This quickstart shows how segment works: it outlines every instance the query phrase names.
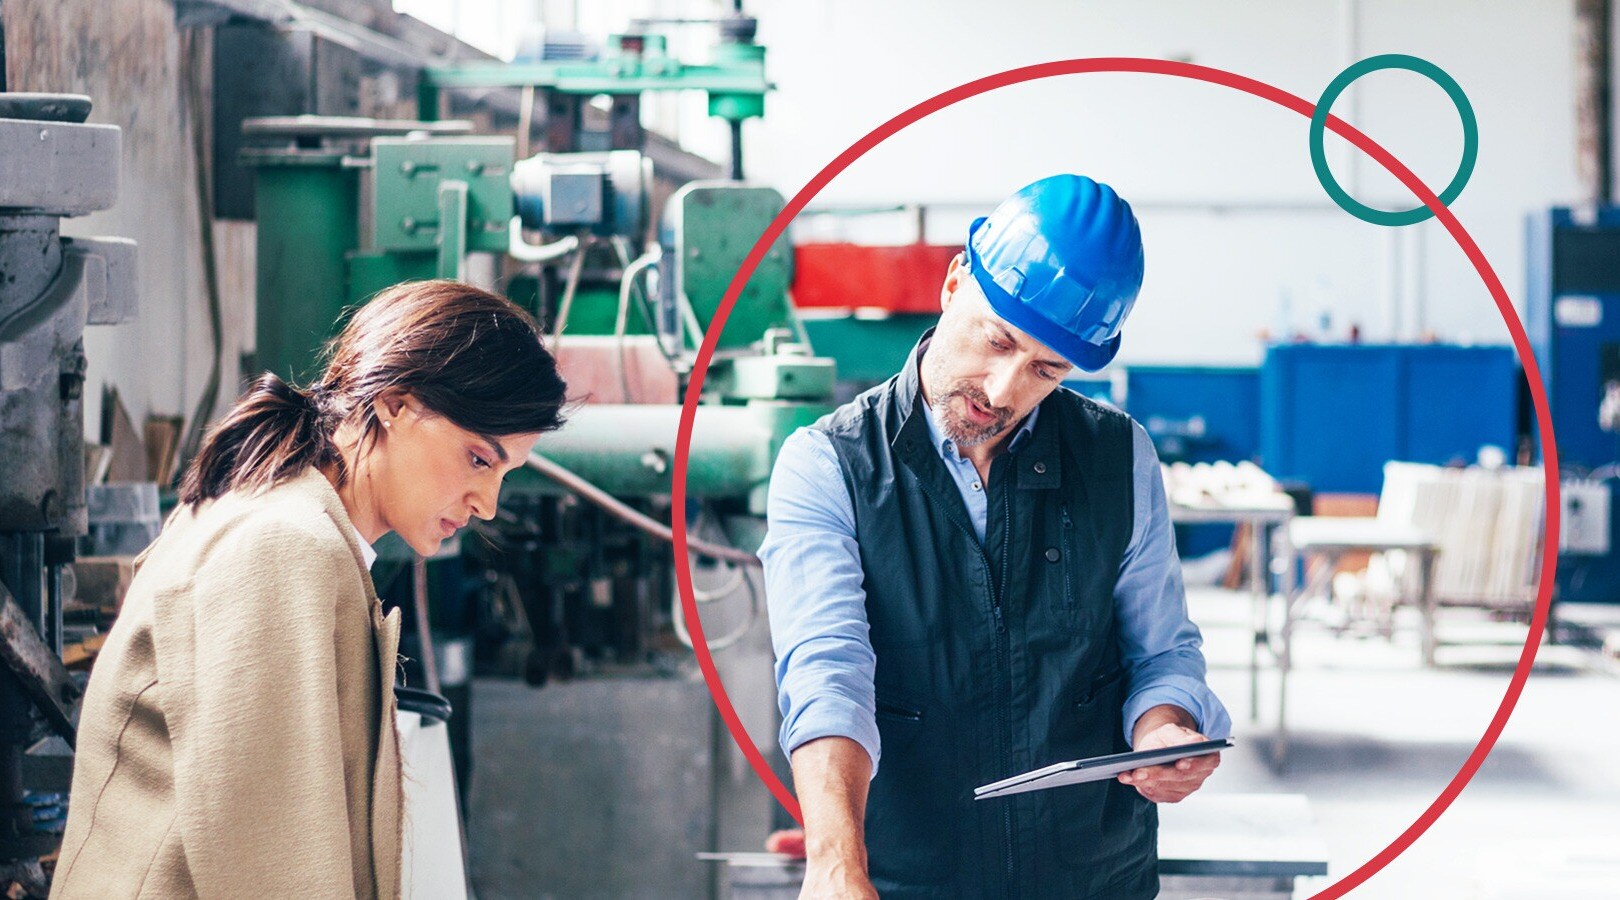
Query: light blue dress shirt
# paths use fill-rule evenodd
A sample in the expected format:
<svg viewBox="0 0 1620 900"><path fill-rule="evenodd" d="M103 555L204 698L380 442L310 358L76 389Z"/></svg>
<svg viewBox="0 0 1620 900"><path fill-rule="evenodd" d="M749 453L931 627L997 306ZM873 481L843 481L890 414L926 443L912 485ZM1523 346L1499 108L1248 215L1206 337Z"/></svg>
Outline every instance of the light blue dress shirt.
<svg viewBox="0 0 1620 900"><path fill-rule="evenodd" d="M785 443L773 469L767 508L768 532L758 554L763 561L782 723L779 739L784 753L820 737L843 736L866 748L876 773L881 751L875 715L875 655L871 645L853 507L829 438L817 430L800 428ZM1129 742L1137 719L1155 705L1172 704L1188 711L1210 739L1228 737L1232 726L1227 710L1206 684L1201 633L1188 617L1184 589L1157 454L1146 432L1133 421L1135 519L1115 588L1115 619L1122 660L1129 674L1122 726ZM923 406L935 446L962 495L981 543L988 519L986 493L975 468L938 429L930 408ZM1030 436L1039 408L1027 417L1008 445L1009 449Z"/></svg>

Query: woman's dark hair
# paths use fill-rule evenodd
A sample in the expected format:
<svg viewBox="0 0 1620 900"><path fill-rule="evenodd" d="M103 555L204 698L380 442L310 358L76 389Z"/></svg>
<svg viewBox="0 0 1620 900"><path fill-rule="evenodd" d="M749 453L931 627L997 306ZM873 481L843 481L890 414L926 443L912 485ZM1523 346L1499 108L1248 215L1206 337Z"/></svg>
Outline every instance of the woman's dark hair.
<svg viewBox="0 0 1620 900"><path fill-rule="evenodd" d="M193 506L236 489L268 487L312 467L337 467L340 486L349 476L333 437L341 425L352 424L361 448L370 447L381 431L374 403L389 390L410 394L429 411L477 435L493 437L550 431L561 426L566 386L532 316L501 296L456 281L436 280L404 283L385 290L355 312L336 339L328 343L325 374L306 389L297 389L272 373L264 373L208 435L181 484L180 501Z"/></svg>

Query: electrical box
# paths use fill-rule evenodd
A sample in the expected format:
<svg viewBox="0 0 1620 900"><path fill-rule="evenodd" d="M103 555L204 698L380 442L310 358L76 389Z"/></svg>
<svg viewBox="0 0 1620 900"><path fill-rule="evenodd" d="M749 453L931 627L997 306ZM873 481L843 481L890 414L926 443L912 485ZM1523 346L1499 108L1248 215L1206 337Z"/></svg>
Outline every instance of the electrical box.
<svg viewBox="0 0 1620 900"><path fill-rule="evenodd" d="M1600 556L1608 553L1611 545L1610 524L1610 487L1602 481L1588 480L1570 480L1561 483L1562 508L1560 538L1560 553L1570 555L1589 555Z"/></svg>

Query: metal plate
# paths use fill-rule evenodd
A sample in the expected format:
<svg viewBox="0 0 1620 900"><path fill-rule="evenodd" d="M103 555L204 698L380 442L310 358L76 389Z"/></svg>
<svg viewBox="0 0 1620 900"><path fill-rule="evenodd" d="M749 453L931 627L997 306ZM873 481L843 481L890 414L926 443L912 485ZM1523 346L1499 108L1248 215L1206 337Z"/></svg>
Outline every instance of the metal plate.
<svg viewBox="0 0 1620 900"><path fill-rule="evenodd" d="M785 204L781 194L772 188L747 186L732 182L694 182L683 187L669 199L667 213L675 255L676 285L703 328L707 328L736 273L753 246ZM792 245L785 232L767 252L742 291L718 343L720 349L745 348L762 339L766 329L777 327L794 328L794 316L786 294L792 275ZM689 339L694 347L702 335L692 334Z"/></svg>
<svg viewBox="0 0 1620 900"><path fill-rule="evenodd" d="M503 252L507 246L513 203L509 179L515 153L512 137L450 137L421 139L377 138L372 142L374 160L373 219L373 248L382 251L434 251L439 245L439 184L445 181L458 180L468 184L466 247L467 251Z"/></svg>
<svg viewBox="0 0 1620 900"><path fill-rule="evenodd" d="M0 210L37 211L60 216L75 216L110 208L117 198L121 135L117 126L0 119Z"/></svg>

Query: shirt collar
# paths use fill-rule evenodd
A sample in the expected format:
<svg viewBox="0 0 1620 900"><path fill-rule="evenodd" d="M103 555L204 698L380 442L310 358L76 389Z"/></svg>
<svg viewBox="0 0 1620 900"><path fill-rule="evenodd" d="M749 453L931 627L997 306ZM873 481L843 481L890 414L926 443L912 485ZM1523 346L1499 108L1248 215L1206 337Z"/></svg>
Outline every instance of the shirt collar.
<svg viewBox="0 0 1620 900"><path fill-rule="evenodd" d="M350 522L350 528L355 538L360 550L367 569L370 569L377 559L377 553L373 546L366 541L356 527Z"/></svg>

